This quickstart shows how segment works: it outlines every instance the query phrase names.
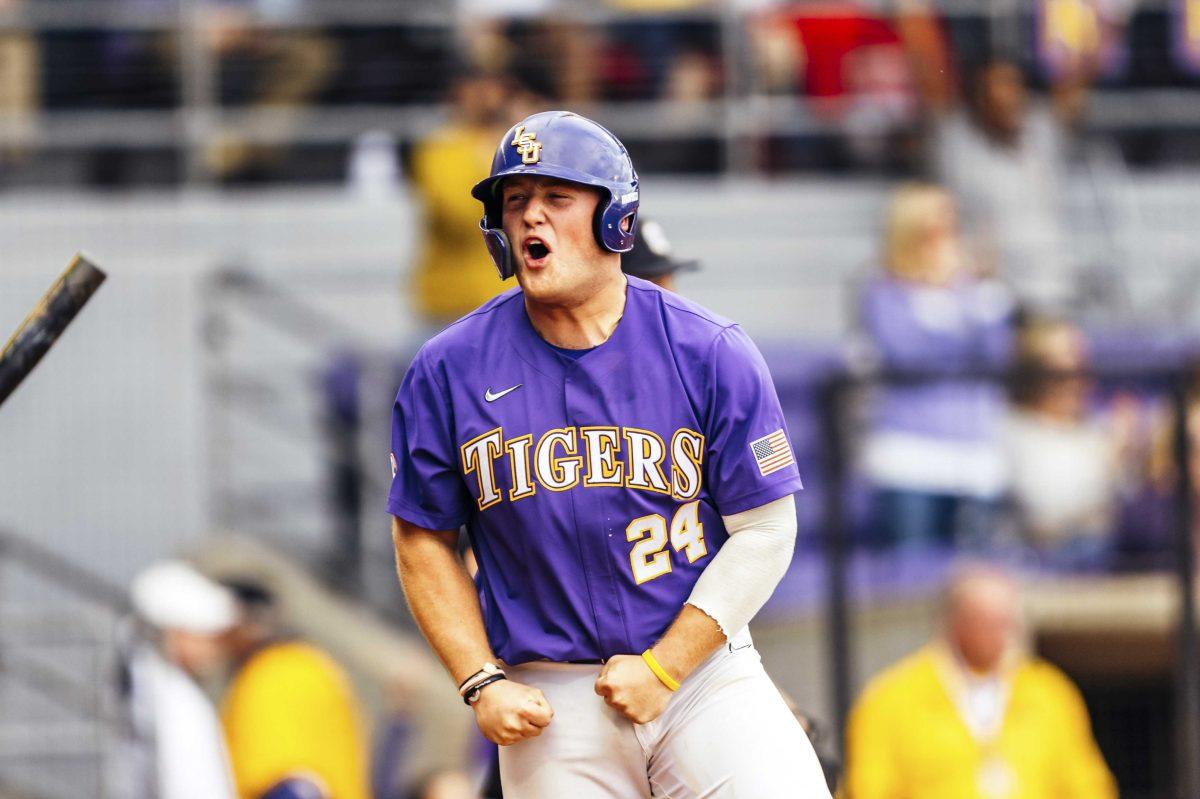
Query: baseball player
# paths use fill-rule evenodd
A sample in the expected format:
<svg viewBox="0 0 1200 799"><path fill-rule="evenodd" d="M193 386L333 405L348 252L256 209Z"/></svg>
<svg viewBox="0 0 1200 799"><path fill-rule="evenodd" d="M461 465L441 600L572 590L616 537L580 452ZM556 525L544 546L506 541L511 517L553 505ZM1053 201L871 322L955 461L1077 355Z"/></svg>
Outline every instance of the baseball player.
<svg viewBox="0 0 1200 799"><path fill-rule="evenodd" d="M696 271L699 267L698 262L694 260L681 260L673 256L673 248L662 227L658 222L639 214L638 222L635 228L635 239L633 249L621 257L621 270L627 274L647 280L664 289L676 290L675 280L678 273Z"/></svg>
<svg viewBox="0 0 1200 799"><path fill-rule="evenodd" d="M671 797L829 797L813 749L761 666L746 627L789 566L796 531L793 495L801 486L777 397L760 354L738 326L646 281L622 275L620 254L632 249L639 198L638 180L626 149L609 131L582 116L558 111L535 114L509 130L499 144L490 175L472 189L484 207L482 234L503 279L515 275L519 284L444 330L420 350L400 386L393 413L391 511L399 575L416 621L452 676L484 735L501 746L501 775L507 799ZM457 530L466 524L480 568L473 585L455 551Z"/></svg>

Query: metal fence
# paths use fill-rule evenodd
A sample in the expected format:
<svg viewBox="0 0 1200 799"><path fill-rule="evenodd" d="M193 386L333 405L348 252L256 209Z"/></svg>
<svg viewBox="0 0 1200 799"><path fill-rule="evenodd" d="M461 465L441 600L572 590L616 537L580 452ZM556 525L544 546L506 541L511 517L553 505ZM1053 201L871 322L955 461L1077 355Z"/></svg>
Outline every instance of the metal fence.
<svg viewBox="0 0 1200 799"><path fill-rule="evenodd" d="M117 621L128 612L127 594L60 555L8 531L0 530L0 793L7 796L52 799L86 796L113 797L110 768L121 726L118 704Z"/></svg>
<svg viewBox="0 0 1200 799"><path fill-rule="evenodd" d="M401 142L412 142L445 120L442 95L455 64L463 61L467 31L481 20L467 4L365 0L248 3L250 36L324 31L347 59L365 52L360 35L370 31L395 33L370 45L387 55L346 77L347 98L315 98L301 108L270 105L250 107L230 100L225 89L229 70L207 39L221 5L201 0L29 0L0 12L0 36L42 50L28 67L44 82L58 74L68 86L60 92L45 84L29 109L6 112L0 120L0 139L9 148L65 154L93 153L92 172L103 172L126 151L178 162L179 177L189 185L204 185L215 181L205 153L231 131L250 144L305 146L308 159L320 148L348 149L366 131L385 131ZM720 89L706 99L683 102L655 98L596 101L584 109L630 139L678 142L705 139L716 146L718 171L745 175L759 170L761 143L772 138L837 136L845 129L822 111L820 100L765 92L757 78L747 22L768 8L722 0L671 15L677 23L705 26L718 66ZM1152 86L1098 89L1088 123L1096 133L1190 130L1200 127L1198 91L1184 82L1178 87ZM934 5L944 17L976 26L984 43L1032 61L1030 30L1037 10L1032 0L942 0ZM594 3L548 3L546 21L593 29L641 23L650 18ZM123 48L151 53L116 69L103 61ZM402 99L366 84L401 78L409 88ZM1174 6L1167 0L1140 2L1138 12L1165 14ZM62 179L63 165L47 164L43 180ZM892 3L873 4L881 14L892 12ZM537 67L548 74L559 66L548 62Z"/></svg>

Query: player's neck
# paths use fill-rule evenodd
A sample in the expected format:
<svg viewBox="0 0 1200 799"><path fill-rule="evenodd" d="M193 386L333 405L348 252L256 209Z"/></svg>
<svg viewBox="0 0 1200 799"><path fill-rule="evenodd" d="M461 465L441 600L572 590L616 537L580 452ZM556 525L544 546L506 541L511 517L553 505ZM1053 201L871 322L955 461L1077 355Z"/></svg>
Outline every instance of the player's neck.
<svg viewBox="0 0 1200 799"><path fill-rule="evenodd" d="M598 290L581 303L570 305L540 303L527 297L525 305L531 323L540 336L551 345L569 349L588 349L602 344L612 335L624 312L626 297L626 279L619 271Z"/></svg>

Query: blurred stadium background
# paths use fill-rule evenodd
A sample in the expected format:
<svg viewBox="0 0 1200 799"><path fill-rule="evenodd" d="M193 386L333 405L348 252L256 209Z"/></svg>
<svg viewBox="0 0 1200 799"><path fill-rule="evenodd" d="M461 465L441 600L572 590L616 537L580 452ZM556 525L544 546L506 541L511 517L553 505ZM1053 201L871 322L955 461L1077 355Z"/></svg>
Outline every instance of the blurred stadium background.
<svg viewBox="0 0 1200 799"><path fill-rule="evenodd" d="M77 248L107 268L111 279L50 356L0 412L0 795L18 797L123 796L108 777L122 734L116 668L128 581L151 561L185 553L216 575L252 571L280 595L290 623L338 657L354 676L373 723L378 785L406 785L432 766L474 767L470 722L416 635L395 581L384 501L390 404L408 356L469 290L420 274L428 240L442 234L435 187L473 182L500 133L529 110L563 106L599 119L629 145L643 180L643 209L701 269L680 276L677 290L744 325L766 353L787 411L807 490L800 498L801 541L793 568L754 628L769 671L826 733L819 746L836 756L849 707L867 679L930 637L941 580L963 552L999 559L1021 572L1030 648L1063 669L1083 691L1101 749L1125 797L1200 797L1200 681L1195 632L1193 488L1200 471L1200 401L1193 385L1200 334L1200 3L1184 0L959 0L874 2L450 0L0 0L0 327L14 327ZM1065 363L1031 345L1026 373L969 348L949 355L871 317L872 287L888 257L897 186L920 179L951 188L978 280L1029 320L1069 324L1087 345ZM913 541L878 520L884 493L954 494L943 487L889 485L890 468L871 459L891 406L982 431L1066 393L1066 433L985 438L1006 456L1004 476L978 494L988 505L982 532L951 521L938 541ZM1009 165L979 158L980 131L1005 113L1030 121ZM1020 68L1030 101L981 100L983 68L999 59ZM490 142L444 154L447 179L421 159L423 144L458 135ZM1053 143L1029 144L1054 105ZM931 452L955 432L923 430ZM998 402L946 399L965 387Z"/></svg>

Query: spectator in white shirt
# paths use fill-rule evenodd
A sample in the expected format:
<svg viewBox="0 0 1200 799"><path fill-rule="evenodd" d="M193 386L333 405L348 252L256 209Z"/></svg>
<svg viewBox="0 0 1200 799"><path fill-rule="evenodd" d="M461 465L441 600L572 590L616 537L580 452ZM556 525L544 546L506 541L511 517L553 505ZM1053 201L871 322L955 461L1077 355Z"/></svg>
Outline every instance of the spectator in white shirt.
<svg viewBox="0 0 1200 799"><path fill-rule="evenodd" d="M236 799L229 761L216 709L195 680L213 676L211 670L219 663L220 639L238 619L237 601L231 591L210 580L182 561L166 561L151 566L135 578L130 591L139 629L126 649L123 666L127 736L123 742L117 794L142 799Z"/></svg>

